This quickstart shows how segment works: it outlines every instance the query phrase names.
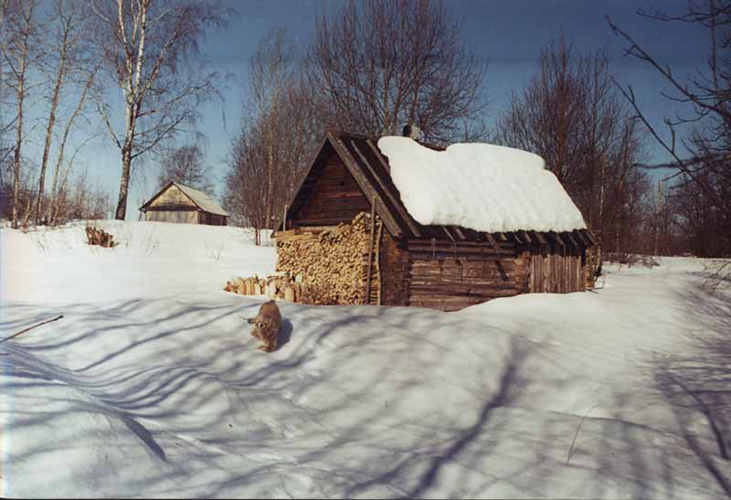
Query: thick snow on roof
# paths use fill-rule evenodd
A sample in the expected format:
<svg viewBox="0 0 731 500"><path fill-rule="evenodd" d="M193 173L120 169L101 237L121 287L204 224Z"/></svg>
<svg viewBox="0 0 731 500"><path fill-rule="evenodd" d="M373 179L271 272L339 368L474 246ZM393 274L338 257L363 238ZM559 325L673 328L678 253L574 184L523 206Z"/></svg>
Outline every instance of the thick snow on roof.
<svg viewBox="0 0 731 500"><path fill-rule="evenodd" d="M173 183L189 197L202 209L213 214L228 216L228 213L223 210L218 203L215 202L210 196L203 192L177 183Z"/></svg>
<svg viewBox="0 0 731 500"><path fill-rule="evenodd" d="M488 144L455 144L442 151L429 149L406 137L387 136L378 140L378 147L388 158L391 169L391 176L409 213L422 225L454 225L487 232L500 232L520 230L551 231L560 232L586 228L582 215L553 173L544 169L544 160L537 155L520 150Z"/></svg>

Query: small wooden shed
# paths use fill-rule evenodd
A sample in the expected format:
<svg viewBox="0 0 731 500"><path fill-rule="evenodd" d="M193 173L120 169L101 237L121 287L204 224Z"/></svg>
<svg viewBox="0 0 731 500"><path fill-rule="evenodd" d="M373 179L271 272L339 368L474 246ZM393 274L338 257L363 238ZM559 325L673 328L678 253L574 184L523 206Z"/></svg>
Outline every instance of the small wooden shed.
<svg viewBox="0 0 731 500"><path fill-rule="evenodd" d="M170 181L139 209L145 214L145 221L151 221L196 224L222 226L227 225L228 214L206 193L175 182Z"/></svg>
<svg viewBox="0 0 731 500"><path fill-rule="evenodd" d="M456 310L495 298L535 292L560 293L583 291L594 284L590 250L597 242L586 227L580 213L553 175L541 169L521 171L525 177L550 175L557 185L552 188L562 200L554 205L577 212L572 216L580 222L570 231L541 227L522 227L507 231L483 231L457 225L422 224L408 211L392 175L392 160L379 147L379 139L347 133L328 132L274 234L279 251L278 270L294 271L281 264L302 261L302 252L315 251L312 235L333 233L334 227L350 224L356 218L362 222L363 212L373 214L367 243L360 246L359 285L364 291L359 303L428 307L448 311ZM336 262L346 259L335 259L326 266L307 266L298 271L303 282L335 283L341 273ZM495 218L511 216L499 214L506 208L495 205ZM329 276L307 276L312 268ZM533 213L553 208L532 206ZM520 194L525 203L537 203L529 197ZM375 231L377 220L385 230ZM481 186L470 187L480 193ZM330 248L323 255L334 253ZM297 251L299 255L286 254Z"/></svg>

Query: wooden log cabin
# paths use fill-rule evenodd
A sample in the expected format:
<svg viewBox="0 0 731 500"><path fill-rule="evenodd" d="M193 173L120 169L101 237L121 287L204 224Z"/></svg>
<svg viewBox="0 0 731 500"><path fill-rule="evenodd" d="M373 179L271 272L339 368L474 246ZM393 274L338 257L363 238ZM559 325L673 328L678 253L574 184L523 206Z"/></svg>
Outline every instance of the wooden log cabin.
<svg viewBox="0 0 731 500"><path fill-rule="evenodd" d="M378 139L348 133L328 132L291 202L280 220L275 236L281 256L284 242L293 237L301 238L306 233L318 233L343 223L350 223L359 213L370 212L382 225L383 231L371 231L371 243L364 251L363 272L366 290L363 302L387 305L415 306L454 311L495 298L528 293L565 293L583 291L594 284L589 250L597 243L586 227L580 213L553 175L539 168L521 173L530 180L533 176L549 174L553 180L544 178L552 191L565 198L562 202L578 221L570 231L560 227L533 227L528 223L510 230L488 231L461 225L422 223L410 213L394 180L392 160L381 147ZM504 186L493 186L484 196L501 192ZM550 211L554 204L544 207L529 207L534 211ZM420 175L417 166L416 174L402 171L399 176ZM442 152L443 148L429 147L430 152ZM479 196L484 187L473 185ZM499 210L491 219L500 222ZM561 214L540 214L545 219ZM538 203L527 196L524 203ZM486 199L488 210L493 201ZM461 172L456 164L455 176Z"/></svg>
<svg viewBox="0 0 731 500"><path fill-rule="evenodd" d="M145 214L145 221L151 221L196 224L206 225L223 226L227 225L228 214L208 195L200 191L170 180L163 188L146 202L139 210Z"/></svg>

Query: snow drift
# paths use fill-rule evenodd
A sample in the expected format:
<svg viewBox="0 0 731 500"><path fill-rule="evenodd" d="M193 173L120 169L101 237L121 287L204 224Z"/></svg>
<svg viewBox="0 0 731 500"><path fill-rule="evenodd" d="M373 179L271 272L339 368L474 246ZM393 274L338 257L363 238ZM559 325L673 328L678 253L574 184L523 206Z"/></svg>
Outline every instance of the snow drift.
<svg viewBox="0 0 731 500"><path fill-rule="evenodd" d="M665 392L657 383L659 374L681 377L681 359L699 349L689 334L704 341L725 334L731 312L728 295L697 292L702 265L692 259L664 259L661 268L615 271L597 294L529 295L491 301L456 313L402 307L346 306L317 307L279 302L285 322L279 349L270 355L259 351L242 318L253 316L263 299L221 292L229 273L246 275L274 269L274 248L255 248L239 229L154 223L105 223L105 228L127 244L110 250L85 247L82 227L24 234L10 230L0 232L2 302L0 332L1 338L60 313L65 317L0 345L0 497L282 497L659 498L719 498L729 493L729 462L723 459L708 415L681 392ZM719 387L704 381L702 387L723 393L722 377L713 377ZM693 379L681 379L685 387L693 387ZM696 359L711 360L701 349Z"/></svg>

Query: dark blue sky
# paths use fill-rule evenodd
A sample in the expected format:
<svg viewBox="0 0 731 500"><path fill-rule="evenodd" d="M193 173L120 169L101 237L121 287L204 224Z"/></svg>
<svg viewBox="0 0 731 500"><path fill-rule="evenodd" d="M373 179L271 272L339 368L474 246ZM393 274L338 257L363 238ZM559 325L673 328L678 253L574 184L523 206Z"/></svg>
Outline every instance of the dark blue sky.
<svg viewBox="0 0 731 500"><path fill-rule="evenodd" d="M571 43L582 52L605 48L610 58L613 72L619 81L635 88L637 96L653 123L660 124L664 115L673 115L676 106L660 98L659 91L669 89L649 67L623 56L624 42L612 33L605 19L607 15L661 61L671 65L678 76L690 73L703 64L706 57L707 33L687 23L665 23L638 17L637 9L653 10L653 4L669 14L683 12L687 4L685 0L538 0L446 0L452 12L462 26L465 41L478 57L489 60L486 91L492 102L489 119L490 123L505 109L512 91L521 91L534 73L541 48L562 29ZM231 138L237 129L246 80L247 61L262 36L275 25L287 28L302 48L311 40L317 14L343 2L337 0L233 0L229 4L239 12L227 29L210 33L202 47L217 69L233 75L226 85L223 105L207 105L201 111L205 117L200 127L208 139L207 156L220 186L225 170L225 160ZM109 146L110 156L98 150L100 174L109 177L112 185L119 180L119 155ZM132 207L151 193L154 186L138 183L136 197L130 200ZM654 163L667 160L653 144L650 149ZM136 210L130 216L136 218Z"/></svg>

